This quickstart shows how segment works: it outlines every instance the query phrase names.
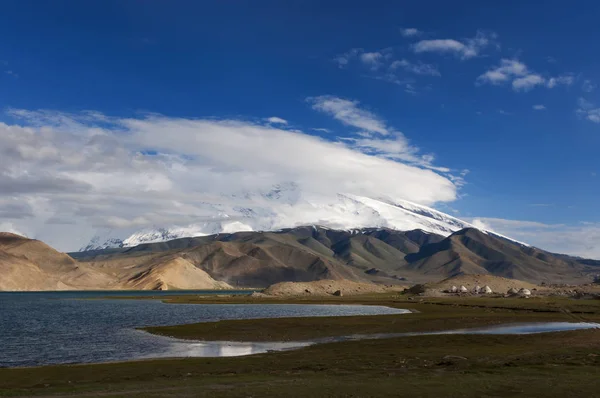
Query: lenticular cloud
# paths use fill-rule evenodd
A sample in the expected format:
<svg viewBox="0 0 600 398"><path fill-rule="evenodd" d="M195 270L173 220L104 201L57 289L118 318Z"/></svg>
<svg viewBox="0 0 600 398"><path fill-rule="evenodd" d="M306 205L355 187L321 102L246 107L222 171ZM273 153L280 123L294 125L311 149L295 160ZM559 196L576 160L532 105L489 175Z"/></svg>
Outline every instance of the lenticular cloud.
<svg viewBox="0 0 600 398"><path fill-rule="evenodd" d="M46 111L11 110L11 114L18 122L14 124L0 124L0 199L4 205L26 204L31 211L14 219L4 216L0 221L7 222L31 236L49 235L50 241L57 239L57 231L78 228L89 230L100 227L119 228L141 228L159 224L187 225L199 218L218 217L218 211L210 212L211 204L222 204L224 195L243 207L255 192L271 192L277 185L294 183L300 195L325 197L345 193L377 198L404 199L427 205L456 199L457 188L449 176L426 167L391 159L387 156L354 145L354 141L341 139L330 141L296 130L288 130L283 124L259 123L240 120L188 119L154 115L132 118L115 118L96 112L87 112L77 115Z"/></svg>

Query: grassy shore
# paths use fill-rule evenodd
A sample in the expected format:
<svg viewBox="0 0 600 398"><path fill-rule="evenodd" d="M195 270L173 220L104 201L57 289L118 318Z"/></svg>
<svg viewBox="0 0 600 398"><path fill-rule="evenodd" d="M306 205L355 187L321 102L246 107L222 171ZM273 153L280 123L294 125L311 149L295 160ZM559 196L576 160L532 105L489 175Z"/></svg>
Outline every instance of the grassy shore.
<svg viewBox="0 0 600 398"><path fill-rule="evenodd" d="M318 303L337 304L356 304L379 305L413 310L414 314L341 317L335 318L293 318L225 321L174 326L145 328L148 332L173 337L187 339L245 341L297 341L352 334L390 333L434 331L474 327L506 323L560 321L594 321L600 319L600 301L559 299L555 298L521 299L452 298L422 299L424 301L409 301L405 296L389 294L354 297L319 299ZM236 297L229 300L222 298L201 298L180 296L166 299L167 303L224 303L228 302L243 303L316 303L315 299L302 298L296 299Z"/></svg>
<svg viewBox="0 0 600 398"><path fill-rule="evenodd" d="M92 365L57 366L23 369L0 369L0 396L88 396L116 397L125 396L148 397L270 397L296 396L361 397L394 396L428 397L433 396L458 397L560 396L565 397L596 396L600 365L600 329L522 336L461 335L421 336L317 345L299 350L233 358L206 358L158 360ZM416 310L415 314L332 318L302 318L229 321L147 329L151 332L184 338L215 340L280 341L363 333L441 330L504 323L539 321L600 321L600 301L556 299L494 299L472 298L407 300L404 296L390 295L332 298L313 300L258 299L249 297L168 297L167 302L238 303L303 303L376 304Z"/></svg>

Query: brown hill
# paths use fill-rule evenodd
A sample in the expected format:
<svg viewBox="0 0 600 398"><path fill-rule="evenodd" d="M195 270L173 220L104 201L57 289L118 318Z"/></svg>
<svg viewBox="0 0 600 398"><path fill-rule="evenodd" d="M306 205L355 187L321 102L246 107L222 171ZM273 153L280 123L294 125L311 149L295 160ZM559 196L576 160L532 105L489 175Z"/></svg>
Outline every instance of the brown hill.
<svg viewBox="0 0 600 398"><path fill-rule="evenodd" d="M566 256L559 256L531 247L522 245L504 238L484 233L476 229L464 229L453 234L439 242L423 246L419 252L407 255L408 269L419 272L425 275L432 275L449 277L461 274L488 274L537 283L546 282L571 283L580 283L589 280L589 273L594 271L593 267L588 266Z"/></svg>
<svg viewBox="0 0 600 398"><path fill-rule="evenodd" d="M66 254L58 252L42 242L7 233L0 233L0 290L19 291L92 289L96 290L113 289L138 289L142 290L153 289L225 289L232 288L227 283L216 281L204 271L181 258L172 256L154 261L143 261L137 264L131 259L120 267L98 266L83 262L78 262Z"/></svg>
<svg viewBox="0 0 600 398"><path fill-rule="evenodd" d="M375 293L382 293L392 291L402 291L405 286L399 286L385 285L370 283L361 283L345 280L321 280L310 282L283 282L272 285L263 291L263 294L271 296L281 296L285 297L294 296L330 296L340 294L345 296Z"/></svg>
<svg viewBox="0 0 600 398"><path fill-rule="evenodd" d="M66 254L57 251L40 241L26 238L22 236L10 233L0 232L0 250L6 253L20 257L33 263L44 263L44 269L53 270L65 269L73 266L75 262L71 257Z"/></svg>
<svg viewBox="0 0 600 398"><path fill-rule="evenodd" d="M206 289L210 290L221 289L231 289L232 287L226 283L217 281L204 271L196 267L188 261L180 257L177 257L164 262L158 262L144 268L129 278L123 278L125 287L135 290L160 290L183 289Z"/></svg>
<svg viewBox="0 0 600 398"><path fill-rule="evenodd" d="M591 281L591 274L597 273L598 265L568 256L553 254L473 229L460 230L447 238L417 230L401 232L383 228L343 231L317 227L299 227L272 232L246 232L180 239L162 243L141 245L134 248L73 254L77 258L95 267L119 268L134 264L142 266L158 261L167 261L174 256L181 257L215 278L235 286L262 287L285 281L304 282L319 280L347 280L388 284L424 283L463 274L487 274L533 282L582 283Z"/></svg>
<svg viewBox="0 0 600 398"><path fill-rule="evenodd" d="M61 290L57 280L52 279L35 264L21 257L14 256L0 250L0 290L17 291L46 290Z"/></svg>
<svg viewBox="0 0 600 398"><path fill-rule="evenodd" d="M86 264L80 264L66 254L58 252L41 241L29 239L18 235L7 233L0 233L0 290L56 290L79 289L92 289L98 286L111 286L114 281L111 277Z"/></svg>
<svg viewBox="0 0 600 398"><path fill-rule="evenodd" d="M598 262L550 253L473 229L461 230L446 238L418 230L401 232L383 228L343 231L310 226L270 232L244 232L183 239L122 249L66 254L60 253L41 242L9 234L0 234L0 289L46 290L51 289L196 289L238 287L264 287L281 282L308 282L322 280L347 280L360 283L371 282L400 285L429 282L459 275L492 275L538 283L587 283L600 270Z"/></svg>
<svg viewBox="0 0 600 398"><path fill-rule="evenodd" d="M407 253L415 253L424 244L441 240L440 236L419 231L402 232L385 229L368 229L360 231L341 231L315 227L301 227L274 232L246 232L231 234L221 234L208 237L188 238L154 244L147 244L127 249L71 254L81 261L93 266L113 270L134 264L141 266L158 261L166 261L173 256L178 256L205 271L215 279L224 281L234 286L263 287L286 281L304 282L327 279L363 282L402 283L403 272L409 272L400 268L406 264L404 258ZM418 280L419 274L413 273Z"/></svg>
<svg viewBox="0 0 600 398"><path fill-rule="evenodd" d="M589 280L590 267L564 257L560 257L533 247L521 245L513 241L489 234L484 233L476 229L468 228L454 233L442 241L422 247L418 253L407 255L406 259L408 263L407 268L427 275L450 276L462 274L488 274L537 283L544 282L578 283Z"/></svg>

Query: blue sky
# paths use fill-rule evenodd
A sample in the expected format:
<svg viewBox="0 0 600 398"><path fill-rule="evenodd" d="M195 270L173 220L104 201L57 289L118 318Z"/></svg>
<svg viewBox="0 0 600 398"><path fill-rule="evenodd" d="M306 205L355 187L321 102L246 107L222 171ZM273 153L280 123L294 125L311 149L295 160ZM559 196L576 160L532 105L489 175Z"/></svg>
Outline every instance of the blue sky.
<svg viewBox="0 0 600 398"><path fill-rule="evenodd" d="M398 135L407 140L402 151L418 148L419 156L434 154L435 160L396 159L418 167L450 169L444 174L465 179L456 188L456 200L439 200L435 207L460 217L477 219L498 231L527 238L528 234L567 228L583 237L599 233L600 215L597 205L600 194L598 149L600 145L600 54L595 50L600 36L599 2L551 2L525 4L516 1L468 2L321 1L195 2L89 1L38 2L21 0L3 2L0 17L0 105L5 111L0 119L8 125L40 124L40 120L17 120L14 110L49 110L73 115L90 110L115 118L128 118L153 112L173 118L208 118L253 121L274 116L288 121L286 128L337 142L346 138L356 139L357 125L337 118L331 108L319 108L316 98L345 99L386 125L386 137ZM563 250L600 256L592 242L581 248ZM362 151L382 155L372 144ZM553 250L550 240L539 243Z"/></svg>

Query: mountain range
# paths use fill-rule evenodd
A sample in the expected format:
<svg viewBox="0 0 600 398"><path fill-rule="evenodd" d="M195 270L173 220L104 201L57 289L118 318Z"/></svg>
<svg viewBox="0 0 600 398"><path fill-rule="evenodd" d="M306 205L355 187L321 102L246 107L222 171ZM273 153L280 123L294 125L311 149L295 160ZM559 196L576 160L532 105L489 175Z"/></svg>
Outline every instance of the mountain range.
<svg viewBox="0 0 600 398"><path fill-rule="evenodd" d="M210 215L209 220L184 226L160 226L133 232L123 236L123 233L110 230L102 231L91 239L89 243L81 247L79 251L101 250L110 248L133 247L140 244L161 242L186 237L199 236L246 231L270 231L306 225L316 225L343 230L349 230L365 228L388 228L403 231L418 229L445 236L464 228L472 228L472 224L431 208L402 200L375 199L357 195L337 194L334 199L319 197L305 198L294 183L275 185L272 190L265 193L246 193L242 199L223 196L223 203L234 202L234 206L207 204L204 209Z"/></svg>
<svg viewBox="0 0 600 398"><path fill-rule="evenodd" d="M310 281L328 279L391 284L409 284L433 281L462 274L485 274L522 279L530 282L575 283L589 282L600 268L600 262L550 253L472 228L462 229L446 237L421 230L400 231L387 228L369 228L349 230L337 230L324 227L306 226L266 232L243 232L184 238L135 246L65 254L56 251L42 242L6 233L0 234L0 290L127 289L206 289L240 287L263 287L283 281Z"/></svg>
<svg viewBox="0 0 600 398"><path fill-rule="evenodd" d="M386 228L372 228L349 230L338 230L314 226L307 226L267 232L243 232L179 239L163 242L138 245L134 247L75 253L70 254L82 264L113 271L123 266L143 267L147 264L162 263L182 259L205 271L216 280L240 287L262 287L282 281L309 281L323 279L345 279L363 282L368 281L390 284L427 282L462 274L489 274L534 282L580 283L591 281L591 276L597 272L600 264L562 255L557 255L472 228L462 229L446 237L421 230L399 231Z"/></svg>
<svg viewBox="0 0 600 398"><path fill-rule="evenodd" d="M119 267L114 270L107 270L97 264L77 261L70 256L55 250L41 241L30 239L12 233L0 233L0 291L82 290L133 289L133 290L162 289L168 284L172 287L183 289L212 289L231 288L226 283L216 281L199 268L179 259L163 261L157 263L147 262L140 268L127 266Z"/></svg>
<svg viewBox="0 0 600 398"><path fill-rule="evenodd" d="M238 287L264 287L278 282L293 281L300 282L329 279L390 284L408 284L434 281L462 274L486 274L519 279L535 283L545 282L576 283L590 282L600 268L600 262L547 252L489 231L474 228L471 224L431 208L404 201L395 201L340 194L335 201L304 200L292 184L278 187L267 193L245 196L246 204L255 203L255 207L225 206L213 209L216 213L212 220L183 227L167 227L139 231L124 237L107 235L95 238L80 251L67 254L60 253L42 242L7 233L0 234L0 290L127 289L206 289ZM313 225L300 225L307 220Z"/></svg>

